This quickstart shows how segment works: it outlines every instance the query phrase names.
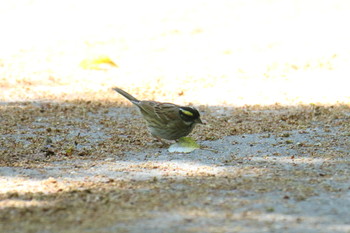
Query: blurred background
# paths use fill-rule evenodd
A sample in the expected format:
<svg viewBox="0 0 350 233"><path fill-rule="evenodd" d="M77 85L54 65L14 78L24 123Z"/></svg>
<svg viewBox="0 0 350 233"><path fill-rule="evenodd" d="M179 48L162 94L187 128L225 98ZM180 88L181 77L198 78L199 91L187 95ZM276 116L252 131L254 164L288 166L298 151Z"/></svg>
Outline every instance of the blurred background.
<svg viewBox="0 0 350 233"><path fill-rule="evenodd" d="M118 86L141 98L173 102L180 104L227 105L238 106L248 104L323 104L350 103L350 35L349 31L350 13L350 0L187 0L169 1L159 0L137 1L101 0L97 1L67 0L53 1L41 0L0 1L0 101L39 100L120 100L120 96L109 89L114 86Z"/></svg>

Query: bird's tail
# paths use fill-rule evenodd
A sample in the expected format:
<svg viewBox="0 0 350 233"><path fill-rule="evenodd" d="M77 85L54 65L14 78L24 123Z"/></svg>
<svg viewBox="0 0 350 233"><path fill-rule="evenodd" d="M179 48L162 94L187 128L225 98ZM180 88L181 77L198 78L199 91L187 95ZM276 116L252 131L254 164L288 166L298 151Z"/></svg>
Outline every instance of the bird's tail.
<svg viewBox="0 0 350 233"><path fill-rule="evenodd" d="M120 94L133 103L137 103L140 102L140 101L130 94L121 89L117 87L113 87L115 88L111 88Z"/></svg>

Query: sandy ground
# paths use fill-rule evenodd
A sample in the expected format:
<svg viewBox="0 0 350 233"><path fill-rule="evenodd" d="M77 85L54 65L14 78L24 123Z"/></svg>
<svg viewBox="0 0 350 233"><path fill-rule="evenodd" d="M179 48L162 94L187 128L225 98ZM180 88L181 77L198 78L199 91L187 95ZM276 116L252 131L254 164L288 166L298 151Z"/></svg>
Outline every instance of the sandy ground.
<svg viewBox="0 0 350 233"><path fill-rule="evenodd" d="M197 127L192 136L200 143L202 148L188 154L170 153L150 137L135 109L112 104L91 103L17 103L3 105L1 148L2 157L0 171L0 210L1 228L3 232L303 232L349 232L350 189L349 132L350 110L349 106L327 107L313 106L283 107L279 106L231 108L213 107L202 108L203 118L209 122L206 126ZM129 125L129 119L134 120L134 125Z"/></svg>
<svg viewBox="0 0 350 233"><path fill-rule="evenodd" d="M350 232L350 141L350 98L348 85L350 53L348 27L350 7L349 1L274 1L264 0L242 1L128 1L62 1L18 0L0 2L0 127L0 232L251 232ZM150 136L135 108L110 89L114 86L119 86L140 98L194 105L199 109L207 125L197 127L191 135L202 147L190 154L170 153ZM108 58L101 63L101 57Z"/></svg>

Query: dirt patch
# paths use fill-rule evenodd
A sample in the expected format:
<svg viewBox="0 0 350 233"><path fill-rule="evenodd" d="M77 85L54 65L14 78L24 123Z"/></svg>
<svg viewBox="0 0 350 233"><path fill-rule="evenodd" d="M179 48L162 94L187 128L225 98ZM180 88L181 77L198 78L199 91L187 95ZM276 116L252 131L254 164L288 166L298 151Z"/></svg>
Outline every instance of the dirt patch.
<svg viewBox="0 0 350 233"><path fill-rule="evenodd" d="M350 109L346 106L305 106L291 107L273 106L267 107L251 106L236 108L200 107L204 119L208 122L207 126L197 127L192 135L200 142L203 148L189 154L171 154L154 141L147 131L135 108L124 107L114 103L76 102L55 103L41 102L5 104L1 105L1 148L1 195L0 228L7 232L36 231L83 232L87 231L104 232L136 232L142 229L149 232L218 231L228 231L233 228L240 231L258 231L262 229L267 232L278 229L291 229L299 231L322 230L344 232L348 231L349 196L349 135Z"/></svg>

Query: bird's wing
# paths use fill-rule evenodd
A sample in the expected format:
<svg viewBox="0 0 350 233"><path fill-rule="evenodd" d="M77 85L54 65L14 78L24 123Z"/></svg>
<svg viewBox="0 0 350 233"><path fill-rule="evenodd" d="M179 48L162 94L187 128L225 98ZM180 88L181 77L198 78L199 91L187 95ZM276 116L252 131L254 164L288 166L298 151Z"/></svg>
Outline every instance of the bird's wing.
<svg viewBox="0 0 350 233"><path fill-rule="evenodd" d="M161 103L153 101L140 101L137 105L140 109L145 118L157 118L161 123L166 124L175 120L179 118L178 108L177 105L170 103Z"/></svg>

